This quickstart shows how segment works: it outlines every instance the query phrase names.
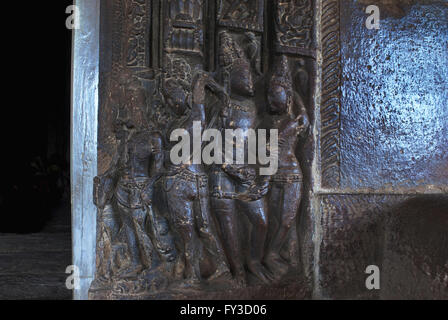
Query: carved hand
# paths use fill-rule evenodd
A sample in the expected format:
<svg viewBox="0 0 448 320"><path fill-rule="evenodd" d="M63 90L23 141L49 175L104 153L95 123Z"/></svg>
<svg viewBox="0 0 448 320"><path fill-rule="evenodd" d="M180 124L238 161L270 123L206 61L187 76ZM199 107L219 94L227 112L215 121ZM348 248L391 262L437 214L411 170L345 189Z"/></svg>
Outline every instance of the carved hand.
<svg viewBox="0 0 448 320"><path fill-rule="evenodd" d="M142 191L141 194L141 199L144 204L148 206L150 206L152 205L153 191L153 187L152 183L148 183Z"/></svg>
<svg viewBox="0 0 448 320"><path fill-rule="evenodd" d="M223 102L226 107L230 104L230 98L223 87L214 80L212 76L208 73L203 71L198 71L193 81L193 95L194 103L199 104L204 104L205 100L205 87L207 87L220 98Z"/></svg>
<svg viewBox="0 0 448 320"><path fill-rule="evenodd" d="M98 176L94 178L94 184L93 193L94 204L100 209L104 209L104 208L110 199L112 195L113 189L113 179L108 175L104 175L102 176Z"/></svg>
<svg viewBox="0 0 448 320"><path fill-rule="evenodd" d="M302 113L297 117L295 121L298 123L299 123L299 125L297 129L297 134L299 135L303 133L309 128L310 124L309 120L307 115Z"/></svg>
<svg viewBox="0 0 448 320"><path fill-rule="evenodd" d="M238 195L238 199L244 201L254 201L258 200L262 198L268 193L269 189L269 181L265 180L258 184L253 184L247 191L243 193Z"/></svg>
<svg viewBox="0 0 448 320"><path fill-rule="evenodd" d="M206 72L202 71L198 71L195 75L192 84L193 82L193 102L196 104L204 104L205 102L205 86L207 79L208 81L209 76Z"/></svg>
<svg viewBox="0 0 448 320"><path fill-rule="evenodd" d="M211 194L212 197L216 198L221 199L223 198L223 194L222 190L218 188L214 188L214 189Z"/></svg>

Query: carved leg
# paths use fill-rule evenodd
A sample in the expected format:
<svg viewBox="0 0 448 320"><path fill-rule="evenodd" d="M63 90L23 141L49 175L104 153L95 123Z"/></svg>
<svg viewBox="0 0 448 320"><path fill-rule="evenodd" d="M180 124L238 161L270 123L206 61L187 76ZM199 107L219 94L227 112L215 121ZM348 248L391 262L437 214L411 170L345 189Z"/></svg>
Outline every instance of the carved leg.
<svg viewBox="0 0 448 320"><path fill-rule="evenodd" d="M177 192L170 192L168 195L169 199L168 206L170 213L174 231L177 233L177 247L180 255L183 259L185 264L184 273L184 278L190 280L191 283L199 282L200 277L199 262L199 258L196 253L194 234L193 201L185 199L183 194L177 190Z"/></svg>
<svg viewBox="0 0 448 320"><path fill-rule="evenodd" d="M238 234L238 226L236 218L235 204L235 200L212 198L211 202L213 211L217 218L221 230L223 245L231 270L238 285L243 286L246 284L244 265L241 258Z"/></svg>
<svg viewBox="0 0 448 320"><path fill-rule="evenodd" d="M208 280L213 280L230 274L230 272L225 259L225 255L220 242L215 227L214 229L213 221L210 210L208 194L208 187L206 184L199 187L199 209L195 216L199 235L204 245L204 248L214 260L217 266L216 272Z"/></svg>
<svg viewBox="0 0 448 320"><path fill-rule="evenodd" d="M150 238L146 231L145 224L148 213L145 207L140 209L133 210L133 215L134 231L137 237L137 242L140 254L141 262L144 267L149 269L152 267L153 259L153 254L154 248Z"/></svg>
<svg viewBox="0 0 448 320"><path fill-rule="evenodd" d="M159 214L158 210L155 207L149 206L147 208L148 214L148 218L146 222L146 229L154 246L155 249L163 262L170 265L175 261L176 257L176 253L173 244L173 240L171 236L169 228L167 219Z"/></svg>
<svg viewBox="0 0 448 320"><path fill-rule="evenodd" d="M113 245L116 240L116 236L118 232L117 222L114 215L114 209L112 204L107 204L104 209L100 211L102 219L100 220L101 232L101 239L102 245L97 248L100 253L102 258L99 262L97 268L98 272L97 278L101 280L106 279L110 279L112 275L112 270L114 269L113 262Z"/></svg>
<svg viewBox="0 0 448 320"><path fill-rule="evenodd" d="M263 200L256 200L258 201L242 202L241 203L243 210L242 210L247 216L252 226L252 230L250 238L250 256L248 262L248 269L258 278L265 283L269 283L273 278L262 264L261 262L263 258L268 228L268 220L267 215L265 212Z"/></svg>
<svg viewBox="0 0 448 320"><path fill-rule="evenodd" d="M130 266L124 270L120 270L120 278L132 278L136 277L143 269L143 267L140 255L140 250L135 228L133 217L133 209L126 208L123 206L119 205L119 209L120 215L122 222L122 226L125 235L128 248L128 253L130 260Z"/></svg>
<svg viewBox="0 0 448 320"><path fill-rule="evenodd" d="M269 244L268 251L265 261L266 264L271 271L279 277L287 272L287 266L284 260L280 256L281 249L284 246L290 230L292 226L296 221L297 215L301 200L301 183L292 183L288 184L276 185L271 195L270 202L273 203L280 204L279 223L276 230L274 230L273 237ZM275 192L276 189L279 192Z"/></svg>

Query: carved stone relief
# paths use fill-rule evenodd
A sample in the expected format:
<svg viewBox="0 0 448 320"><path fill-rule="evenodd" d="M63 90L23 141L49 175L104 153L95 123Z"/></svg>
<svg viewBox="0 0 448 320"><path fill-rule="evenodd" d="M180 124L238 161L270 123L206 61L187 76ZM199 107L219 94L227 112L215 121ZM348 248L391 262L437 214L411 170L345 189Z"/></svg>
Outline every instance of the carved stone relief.
<svg viewBox="0 0 448 320"><path fill-rule="evenodd" d="M322 98L320 114L321 116L321 173L322 179L321 183L324 188L335 188L339 186L340 180L340 171L339 167L340 161L339 131L341 106L340 105L340 84L341 80L340 49L340 28L339 23L340 7L339 0L327 0L322 3L322 18L321 28L322 32L321 36L322 48Z"/></svg>
<svg viewBox="0 0 448 320"><path fill-rule="evenodd" d="M405 79L437 113L424 112L422 117L415 116L417 107L409 103L403 113L396 97L381 88L386 85L373 76L382 72L385 79L395 72L391 50L380 51L380 45L402 41L397 30L412 38L405 27L407 20L386 20L381 34L388 34L388 39L365 34L364 23L363 1L317 0L166 0L106 0L102 8L105 36L102 42L98 155L99 176L94 180L95 202L98 208L97 274L90 291L91 299L301 299L312 298L312 291L326 298L354 298L411 297L420 294L415 286L404 287L408 279L422 282L426 296L445 297L447 266L444 252L436 249L446 243L446 196L419 194L446 192L445 122L439 119L446 110L410 77ZM267 169L263 155L250 149L251 136L266 131L265 154L278 154L276 172L263 176L260 169ZM364 269L370 263L385 268L384 292L365 292ZM424 60L422 53L443 52L439 44L444 38L441 30L437 35L441 41L415 47L420 63L443 79L442 73ZM429 5L410 16L411 21L434 18L440 7ZM180 137L194 137L199 131L201 142L185 149L177 149ZM439 127L424 131L420 119L433 120ZM226 139L226 131L239 129L241 137ZM433 86L443 87L443 83L432 77L424 78ZM212 162L195 161L209 150ZM188 154L179 162L172 160L177 151ZM421 233L407 219L432 231ZM403 58L411 60L408 51L394 48ZM413 143L418 135L428 148ZM374 72L370 60L384 67ZM422 218L427 207L433 220ZM223 163L216 160L227 156L233 161ZM415 76L423 73L420 67L410 64L416 69ZM430 249L420 239L436 244ZM409 261L404 269L396 261ZM432 24L428 24L424 32L429 35ZM423 38L418 35L413 39L420 44ZM237 162L241 150L245 160ZM235 151L228 155L227 144ZM405 120L395 124L393 117ZM396 277L403 271L407 278Z"/></svg>
<svg viewBox="0 0 448 320"><path fill-rule="evenodd" d="M239 28L247 30L256 31L260 32L264 30L264 0L246 0L242 1L232 0L218 0L218 25L233 28Z"/></svg>
<svg viewBox="0 0 448 320"><path fill-rule="evenodd" d="M151 12L151 1L147 0L135 0L130 2L126 2L126 18L129 22L126 23L128 36L127 47L126 52L127 66L132 67L141 67L148 66L150 55L149 49L150 33L149 35L151 20L150 14Z"/></svg>
<svg viewBox="0 0 448 320"><path fill-rule="evenodd" d="M203 56L204 52L204 31L203 18L204 4L202 0L173 0L164 2L164 12L166 24L164 28L165 38L164 50L168 53L173 53L173 52Z"/></svg>
<svg viewBox="0 0 448 320"><path fill-rule="evenodd" d="M307 55L314 56L316 47L315 40L315 31L314 27L315 13L315 0L285 0L283 1L276 1L276 13L275 22L277 49L281 52Z"/></svg>
<svg viewBox="0 0 448 320"><path fill-rule="evenodd" d="M107 161L101 164L101 173L95 180L95 202L98 208L98 226L97 275L91 289L91 298L131 298L197 297L206 294L215 297L243 297L250 293L260 296L275 295L289 287L295 297L305 297L310 292L303 272L297 224L304 192L304 175L297 154L303 140L309 140L310 85L312 58L296 55L302 51L280 50L276 43L266 43L262 34L269 28L265 18L265 1L219 1L191 0L151 1L113 0L104 7L113 17L111 40L105 44L112 48L110 73L104 72L102 80L102 116L100 152ZM198 122L201 132L209 128L223 133L226 129L259 130L276 130L280 138L278 144L278 170L272 175L260 175L261 163L259 159L253 164L197 164L191 161L179 164L173 162L170 153L175 144L170 137L177 128L193 134ZM268 15L276 24L275 32L284 32L278 39L287 46L312 50L313 19L309 19L308 4L296 10L287 6L280 19ZM206 57L211 53L214 61L215 69L206 71ZM163 42L151 38L151 34L163 34ZM295 39L303 28L308 35ZM162 60L151 59L151 53L158 55ZM244 136L243 141L248 144L249 136ZM209 25L216 29L204 31Z"/></svg>

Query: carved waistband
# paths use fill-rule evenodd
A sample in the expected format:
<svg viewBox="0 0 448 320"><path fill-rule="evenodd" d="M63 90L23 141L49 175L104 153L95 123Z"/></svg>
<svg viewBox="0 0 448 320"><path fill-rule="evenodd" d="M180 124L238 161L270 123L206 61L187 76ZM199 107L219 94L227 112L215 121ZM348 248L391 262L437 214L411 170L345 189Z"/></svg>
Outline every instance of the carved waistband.
<svg viewBox="0 0 448 320"><path fill-rule="evenodd" d="M245 112L249 112L250 110L250 108L248 107L239 105L234 103L230 103L229 106L229 108L236 110L242 111Z"/></svg>
<svg viewBox="0 0 448 320"><path fill-rule="evenodd" d="M117 201L120 205L129 209L142 209L144 206L142 202L141 197L142 193L147 185L149 183L150 179L146 177L139 177L132 179L120 179L120 180L115 191L115 196Z"/></svg>
<svg viewBox="0 0 448 320"><path fill-rule="evenodd" d="M136 177L134 178L123 178L119 179L118 184L120 186L126 188L133 188L140 189L140 190L144 189L147 184L149 183L150 179L151 178L145 177Z"/></svg>
<svg viewBox="0 0 448 320"><path fill-rule="evenodd" d="M207 182L208 178L207 174L203 173L197 173L190 171L186 169L181 169L177 171L170 171L165 175L168 177L174 177L179 178L186 181L193 182L198 182L196 181L203 182Z"/></svg>
<svg viewBox="0 0 448 320"><path fill-rule="evenodd" d="M277 174L272 176L271 181L271 182L282 183L294 183L303 182L303 175L300 173L279 173Z"/></svg>

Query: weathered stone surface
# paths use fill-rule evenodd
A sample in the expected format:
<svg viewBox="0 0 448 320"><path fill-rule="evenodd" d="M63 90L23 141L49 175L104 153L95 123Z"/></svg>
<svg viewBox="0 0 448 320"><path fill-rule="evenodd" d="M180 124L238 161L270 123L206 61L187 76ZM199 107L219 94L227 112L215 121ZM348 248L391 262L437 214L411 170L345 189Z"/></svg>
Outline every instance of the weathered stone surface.
<svg viewBox="0 0 448 320"><path fill-rule="evenodd" d="M322 228L322 240L319 246L319 284L323 297L343 299L348 298L378 298L380 291L368 291L365 285L366 276L365 271L368 265L377 265L382 271L382 261L385 231L385 225L388 215L389 206L394 202L400 201L402 197L388 196L350 195L329 195L320 197L320 204Z"/></svg>
<svg viewBox="0 0 448 320"><path fill-rule="evenodd" d="M421 196L412 197L393 207L385 230L386 234L383 257L383 274L381 298L386 299L448 299L448 196Z"/></svg>
<svg viewBox="0 0 448 320"><path fill-rule="evenodd" d="M24 235L10 234L2 234L0 237L1 241L0 250L0 254L4 254L34 252L64 252L71 251L71 241L70 232L65 233L53 233L55 234L44 233ZM66 224L64 227L64 231L69 228Z"/></svg>
<svg viewBox="0 0 448 320"><path fill-rule="evenodd" d="M376 191L389 193L412 192L447 192L448 178L448 105L448 14L445 1L427 1L401 2L399 6L404 14L391 16L389 7L380 1L370 1L369 5L377 3L380 9L380 29L367 30L365 23L368 15L364 12L366 4L354 1L342 1L341 6L340 38L341 46L341 65L339 127L340 184L333 186L348 191Z"/></svg>
<svg viewBox="0 0 448 320"><path fill-rule="evenodd" d="M446 299L448 273L447 238L448 222L447 197L436 195L425 196L383 195L329 195L320 197L322 224L322 240L319 247L319 280L322 296L341 299L349 298L400 299ZM367 277L366 268L371 265L377 265L380 270L380 290L367 290L365 283Z"/></svg>
<svg viewBox="0 0 448 320"><path fill-rule="evenodd" d="M322 43L322 96L319 133L320 148L318 153L321 182L316 189L314 212L317 216L315 259L315 291L320 297L342 299L348 298L371 299L445 299L448 277L446 247L447 221L446 196L448 189L448 116L447 112L448 46L448 10L445 1L335 1L322 1L321 39ZM365 269L370 265L377 265L381 272L381 290L367 290ZM380 10L380 28L368 30L365 23L368 16L365 12L367 5L377 5Z"/></svg>
<svg viewBox="0 0 448 320"><path fill-rule="evenodd" d="M163 300L304 300L312 298L312 287L311 283L302 282L298 282L296 277L292 277L291 281L272 285L268 291L264 286L256 286L238 289L224 290L213 290L213 288L206 288L197 291L177 292L172 291L155 293L147 292L139 294L121 294L113 290L91 290L89 298L95 300L152 300L156 299Z"/></svg>

